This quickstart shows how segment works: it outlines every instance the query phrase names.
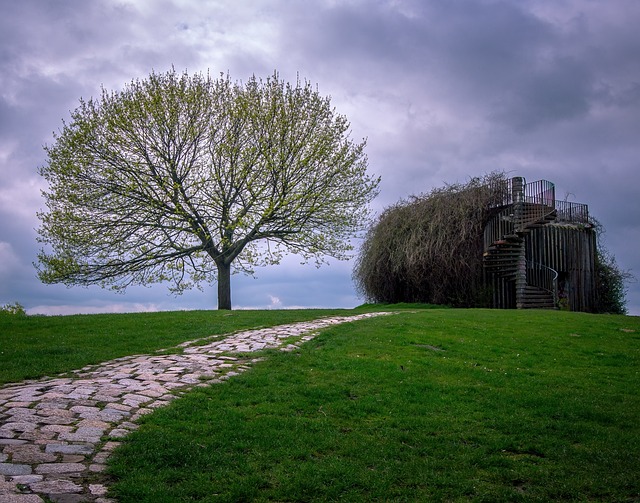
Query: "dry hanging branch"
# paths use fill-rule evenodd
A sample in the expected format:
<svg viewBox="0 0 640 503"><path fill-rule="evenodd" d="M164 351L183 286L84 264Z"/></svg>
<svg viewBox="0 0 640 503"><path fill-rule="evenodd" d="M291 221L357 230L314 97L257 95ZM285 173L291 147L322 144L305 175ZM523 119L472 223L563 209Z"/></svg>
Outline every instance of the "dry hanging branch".
<svg viewBox="0 0 640 503"><path fill-rule="evenodd" d="M421 302L459 306L475 306L483 304L482 259L482 244L483 230L492 213L492 207L501 200L505 177L504 173L498 172L471 179L467 184L457 184L435 189L428 193L399 202L385 210L367 234L359 255L354 272L354 279L357 288L368 300L376 302Z"/></svg>

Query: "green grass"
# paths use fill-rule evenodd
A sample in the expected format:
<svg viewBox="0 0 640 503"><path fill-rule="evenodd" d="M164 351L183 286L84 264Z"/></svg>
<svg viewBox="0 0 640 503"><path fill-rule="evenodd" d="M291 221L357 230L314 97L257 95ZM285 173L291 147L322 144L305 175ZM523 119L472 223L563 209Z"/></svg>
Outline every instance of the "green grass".
<svg viewBox="0 0 640 503"><path fill-rule="evenodd" d="M343 310L292 310L276 311L198 311L62 316L23 316L0 314L0 384L54 375L130 354L150 353L157 350L173 347L182 342L218 334L224 334L242 329L308 320L331 314L338 314L348 312Z"/></svg>
<svg viewBox="0 0 640 503"><path fill-rule="evenodd" d="M48 317L0 316L0 383L51 375L128 354L147 353L186 341L247 328L294 322L330 314L352 314L374 310L399 310L398 314L332 327L294 353L266 352L268 358L227 382L197 389L143 419L139 430L128 437L110 460L111 491L122 502L327 501L640 501L640 485L637 468L640 452L640 318L560 312L429 309L419 305L396 306L363 306L357 310L193 312Z"/></svg>
<svg viewBox="0 0 640 503"><path fill-rule="evenodd" d="M332 327L294 353L273 352L253 369L222 384L197 389L144 419L141 428L127 439L111 460L112 492L122 502L331 501L638 501L640 493L637 465L640 458L640 318L537 311L452 310L415 311Z"/></svg>

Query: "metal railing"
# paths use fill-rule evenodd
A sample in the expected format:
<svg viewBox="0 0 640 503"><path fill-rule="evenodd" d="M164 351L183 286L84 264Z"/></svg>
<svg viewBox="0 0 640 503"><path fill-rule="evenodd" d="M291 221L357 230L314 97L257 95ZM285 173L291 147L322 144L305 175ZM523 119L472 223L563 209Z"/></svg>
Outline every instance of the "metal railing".
<svg viewBox="0 0 640 503"><path fill-rule="evenodd" d="M554 305L558 306L558 272L555 270L545 265L527 260L526 263L526 283L527 285L536 287L549 292L552 293Z"/></svg>
<svg viewBox="0 0 640 503"><path fill-rule="evenodd" d="M546 180L539 180L534 182L526 183L525 179L521 177L517 177L509 179L502 180L492 183L490 187L492 191L495 195L493 207L497 207L509 205L520 202L552 206L555 199L555 187L553 183Z"/></svg>
<svg viewBox="0 0 640 503"><path fill-rule="evenodd" d="M508 236L525 229L534 223L543 221L553 215L553 220L560 223L589 224L588 205L555 200L555 187L553 183L546 180L540 180L528 183L521 176L493 183L490 187L495 196L491 207L496 209L501 208L487 225L484 234L484 250L487 251L492 244Z"/></svg>
<svg viewBox="0 0 640 503"><path fill-rule="evenodd" d="M512 236L527 229L530 226L536 223L541 222L554 213L554 208L545 204L527 203L514 203L496 213L486 226L484 232L484 250L487 251L491 245L507 236Z"/></svg>
<svg viewBox="0 0 640 503"><path fill-rule="evenodd" d="M509 207L500 211L489 221L484 230L484 251L486 252L490 246L507 236L515 233L515 222L512 216L512 209Z"/></svg>
<svg viewBox="0 0 640 503"><path fill-rule="evenodd" d="M588 205L579 203L573 203L565 201L555 201L556 215L556 221L564 223L574 223L589 224Z"/></svg>

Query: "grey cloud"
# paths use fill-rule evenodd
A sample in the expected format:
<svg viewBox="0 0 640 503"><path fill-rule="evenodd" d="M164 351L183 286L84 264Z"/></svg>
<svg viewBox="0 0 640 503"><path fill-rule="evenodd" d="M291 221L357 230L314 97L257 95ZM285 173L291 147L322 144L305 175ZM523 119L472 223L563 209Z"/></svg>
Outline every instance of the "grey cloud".
<svg viewBox="0 0 640 503"><path fill-rule="evenodd" d="M501 98L497 98L489 117L500 122L504 123L518 131L525 131L550 124L583 117L589 112L591 99L595 94L592 84L592 79L587 69L570 58L563 58L552 62L545 68L538 70L532 70L516 89L505 89L505 95Z"/></svg>
<svg viewBox="0 0 640 503"><path fill-rule="evenodd" d="M5 3L0 21L0 240L0 254L11 252L12 268L1 269L0 304L16 300L35 305L82 306L128 309L192 307L208 308L214 305L213 290L190 292L174 300L162 285L132 290L123 297L96 289L75 289L39 284L31 265L37 251L35 213L42 205L36 168L46 160L42 148L79 100L97 94L101 85L115 90L131 80L175 66L176 70L230 72L232 79L269 75L276 68L287 81L300 76L318 84L321 93L332 95L334 105L351 120L355 138L367 137L371 171L383 177L382 192L374 207L379 210L403 197L500 168L532 180L543 178L556 182L560 199L569 191L578 202L586 202L607 229L607 242L623 267L640 271L636 244L618 236L640 237L640 210L637 201L640 118L640 70L638 66L640 6L635 0L599 2L535 0L511 1L475 0L384 0L316 1L278 0L187 4L169 0L147 3L25 0ZM272 295L286 305L329 305L333 298L343 306L359 303L351 286L349 263L320 269L298 266L294 259L278 267L259 270L257 279L234 276L234 303L247 306L268 306ZM630 296L640 315L640 286L635 285Z"/></svg>

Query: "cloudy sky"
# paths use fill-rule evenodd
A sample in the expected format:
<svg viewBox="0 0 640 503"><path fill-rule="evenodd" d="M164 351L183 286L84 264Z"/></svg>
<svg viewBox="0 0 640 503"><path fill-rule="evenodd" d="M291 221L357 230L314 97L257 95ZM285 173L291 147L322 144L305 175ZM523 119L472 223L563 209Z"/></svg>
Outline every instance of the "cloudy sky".
<svg viewBox="0 0 640 503"><path fill-rule="evenodd" d="M267 76L278 70L282 79L294 81L297 75L314 83L351 122L353 138L368 138L369 171L382 177L381 192L373 206L378 211L402 198L499 169L532 181L545 178L556 183L556 198L589 204L590 212L606 227L605 244L620 266L640 276L640 100L640 3L636 0L20 0L0 0L0 304L20 302L32 313L105 312L211 308L216 306L215 287L174 297L161 285L133 288L123 295L95 288L83 289L41 284L35 274L37 211L44 207L40 192L45 187L36 169L45 163L43 145L52 143L52 135L82 98L97 96L101 87L120 90L126 82L175 67L177 71L227 73L235 80ZM280 266L258 269L256 278L233 276L232 293L234 307L352 307L360 303L351 281L352 262L334 262L319 269L290 256ZM640 284L632 283L628 295L630 313L640 315Z"/></svg>

